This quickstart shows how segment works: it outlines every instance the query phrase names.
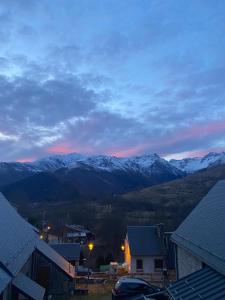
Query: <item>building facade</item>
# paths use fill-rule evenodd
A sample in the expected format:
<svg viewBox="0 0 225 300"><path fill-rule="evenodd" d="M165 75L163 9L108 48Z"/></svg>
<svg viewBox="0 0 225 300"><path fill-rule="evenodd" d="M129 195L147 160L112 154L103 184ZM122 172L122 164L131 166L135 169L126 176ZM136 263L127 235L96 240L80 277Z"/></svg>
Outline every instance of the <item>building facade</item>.
<svg viewBox="0 0 225 300"><path fill-rule="evenodd" d="M176 250L176 267L177 281L168 287L168 291L171 298L175 300L202 299L213 300L218 299L225 299L225 179L217 183L200 202L172 235L172 241L174 242Z"/></svg>
<svg viewBox="0 0 225 300"><path fill-rule="evenodd" d="M125 260L129 273L152 273L150 274L161 272L165 268L166 260L166 254L164 244L163 235L157 226L128 226L127 231L125 242L125 249L124 254Z"/></svg>

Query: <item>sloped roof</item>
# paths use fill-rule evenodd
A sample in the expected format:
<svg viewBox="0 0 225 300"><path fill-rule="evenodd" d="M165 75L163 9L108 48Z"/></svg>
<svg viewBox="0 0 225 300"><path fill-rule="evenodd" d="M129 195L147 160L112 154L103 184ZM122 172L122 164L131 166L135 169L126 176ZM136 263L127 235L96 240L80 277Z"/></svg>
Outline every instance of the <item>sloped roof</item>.
<svg viewBox="0 0 225 300"><path fill-rule="evenodd" d="M22 273L19 273L13 280L13 285L23 293L30 298L36 300L42 300L44 296L45 292L45 289L28 277Z"/></svg>
<svg viewBox="0 0 225 300"><path fill-rule="evenodd" d="M70 224L66 224L65 227L69 229L81 232L90 233L90 230L86 229L83 225L72 224L68 225Z"/></svg>
<svg viewBox="0 0 225 300"><path fill-rule="evenodd" d="M219 273L209 267L206 267L185 277L177 281L169 286L167 290L172 300L200 300L204 299L211 300L225 300L225 277Z"/></svg>
<svg viewBox="0 0 225 300"><path fill-rule="evenodd" d="M36 238L36 235L29 224L23 219L9 203L0 192L0 226L1 230L0 239L0 261L3 266L13 275L17 274L33 252Z"/></svg>
<svg viewBox="0 0 225 300"><path fill-rule="evenodd" d="M225 275L225 179L217 183L201 201L172 235L172 239L175 243L191 252L195 256L219 272Z"/></svg>
<svg viewBox="0 0 225 300"><path fill-rule="evenodd" d="M0 192L0 226L1 230L0 239L0 267L2 264L3 268L8 271L8 273L14 277L18 274L31 255L36 249L40 252L59 267L63 271L71 277L74 277L73 267L61 256L51 248L48 244L43 241L39 240L39 235L36 234L31 225L22 218L10 204ZM2 276L4 275L2 272Z"/></svg>
<svg viewBox="0 0 225 300"><path fill-rule="evenodd" d="M59 254L46 243L43 241L39 239L37 239L36 245L36 249L43 255L52 262L58 267L65 273L69 276L73 278L75 277L75 272L74 268L64 257Z"/></svg>
<svg viewBox="0 0 225 300"><path fill-rule="evenodd" d="M79 260L80 256L80 254L81 248L79 243L61 243L59 244L55 244L51 245L52 248L61 255L68 260Z"/></svg>
<svg viewBox="0 0 225 300"><path fill-rule="evenodd" d="M165 255L165 251L163 242L163 238L158 236L157 233L157 227L155 226L128 226L127 229L127 236L129 244L130 250L132 256L160 256Z"/></svg>
<svg viewBox="0 0 225 300"><path fill-rule="evenodd" d="M6 272L2 269L0 267L0 294L1 294L10 282L11 280L11 276Z"/></svg>

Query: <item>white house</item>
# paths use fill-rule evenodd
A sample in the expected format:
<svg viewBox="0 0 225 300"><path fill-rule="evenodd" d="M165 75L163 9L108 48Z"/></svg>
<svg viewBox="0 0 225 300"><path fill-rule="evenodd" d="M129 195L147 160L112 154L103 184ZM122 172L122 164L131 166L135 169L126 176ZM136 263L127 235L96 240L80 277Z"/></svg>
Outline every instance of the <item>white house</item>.
<svg viewBox="0 0 225 300"><path fill-rule="evenodd" d="M201 299L214 300L225 299L225 180L218 182L200 202L193 210L190 214L172 235L172 239L176 248L176 268L178 281L168 287L168 291L172 299L176 300Z"/></svg>
<svg viewBox="0 0 225 300"><path fill-rule="evenodd" d="M129 273L153 273L161 271L165 267L166 255L164 244L164 241L162 229L160 225L154 226L127 226L127 233L125 241L125 261L128 267Z"/></svg>

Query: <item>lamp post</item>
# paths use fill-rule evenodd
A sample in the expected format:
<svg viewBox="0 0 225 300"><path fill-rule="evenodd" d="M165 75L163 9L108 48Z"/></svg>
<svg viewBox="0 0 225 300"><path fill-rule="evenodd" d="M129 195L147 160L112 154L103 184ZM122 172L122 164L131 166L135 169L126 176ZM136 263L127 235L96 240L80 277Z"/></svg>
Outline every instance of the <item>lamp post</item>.
<svg viewBox="0 0 225 300"><path fill-rule="evenodd" d="M88 257L88 280L87 285L89 285L89 278L90 274L89 269L89 260L91 252L92 250L93 252L94 247L94 243L92 242L91 241L88 245L89 252Z"/></svg>
<svg viewBox="0 0 225 300"><path fill-rule="evenodd" d="M46 241L48 244L49 240L49 231L51 230L51 226L49 225L48 224L46 231Z"/></svg>
<svg viewBox="0 0 225 300"><path fill-rule="evenodd" d="M121 250L120 256L121 260L121 263L124 263L124 258L125 254L124 256L125 250L125 245L123 244L122 243L120 248Z"/></svg>

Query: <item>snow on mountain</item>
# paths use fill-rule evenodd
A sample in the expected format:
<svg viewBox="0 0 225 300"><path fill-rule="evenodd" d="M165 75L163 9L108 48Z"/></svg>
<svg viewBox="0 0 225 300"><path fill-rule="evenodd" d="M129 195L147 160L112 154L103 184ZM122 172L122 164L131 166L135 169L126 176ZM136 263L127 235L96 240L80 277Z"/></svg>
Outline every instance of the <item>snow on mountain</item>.
<svg viewBox="0 0 225 300"><path fill-rule="evenodd" d="M149 175L162 169L166 170L175 175L180 175L182 172L191 173L211 166L225 163L225 152L219 153L213 153L213 152L203 157L186 158L179 160L172 159L169 162L162 158L156 154L128 157L119 157L102 155L92 156L88 156L75 153L60 155L53 155L33 162L21 163L6 163L4 162L0 163L0 171L3 172L13 171L37 173L38 172L53 172L59 169L64 168L72 169L75 168L82 168L99 170L111 172L116 171L136 172Z"/></svg>
<svg viewBox="0 0 225 300"><path fill-rule="evenodd" d="M21 163L0 163L0 170L6 169L13 169L18 171L41 172L52 172L59 169L63 168L67 168L71 169L80 167L81 168L93 168L96 170L101 170L110 172L115 171L129 171L142 173L147 174L151 174L154 166L154 172L157 171L157 168L163 168L168 170L175 175L180 174L180 170L179 170L164 159L155 154L146 155L123 158L112 156L101 155L95 156L87 156L75 153L60 155L56 155L37 160L33 162Z"/></svg>
<svg viewBox="0 0 225 300"><path fill-rule="evenodd" d="M70 153L72 154L50 156L33 162L25 163L26 166L35 172L46 171L53 171L62 168L67 167L65 168L75 167L77 162L85 160L86 158L85 156L77 153Z"/></svg>
<svg viewBox="0 0 225 300"><path fill-rule="evenodd" d="M113 156L97 155L99 156L86 156L75 153L70 154L53 156L41 159L30 163L26 163L27 167L35 172L46 171L53 171L64 167L69 168L74 168L81 167L92 168L111 172L115 170L130 171L143 173L150 174L152 166L156 163L170 170L174 174L178 174L181 172L177 168L173 166L168 162L160 157L156 154L145 155L125 158L121 158Z"/></svg>
<svg viewBox="0 0 225 300"><path fill-rule="evenodd" d="M192 173L202 169L225 163L225 152L218 153L212 152L207 154L207 155L203 157L185 158L186 159L177 160L173 159L169 161L172 165L181 170L188 173Z"/></svg>

